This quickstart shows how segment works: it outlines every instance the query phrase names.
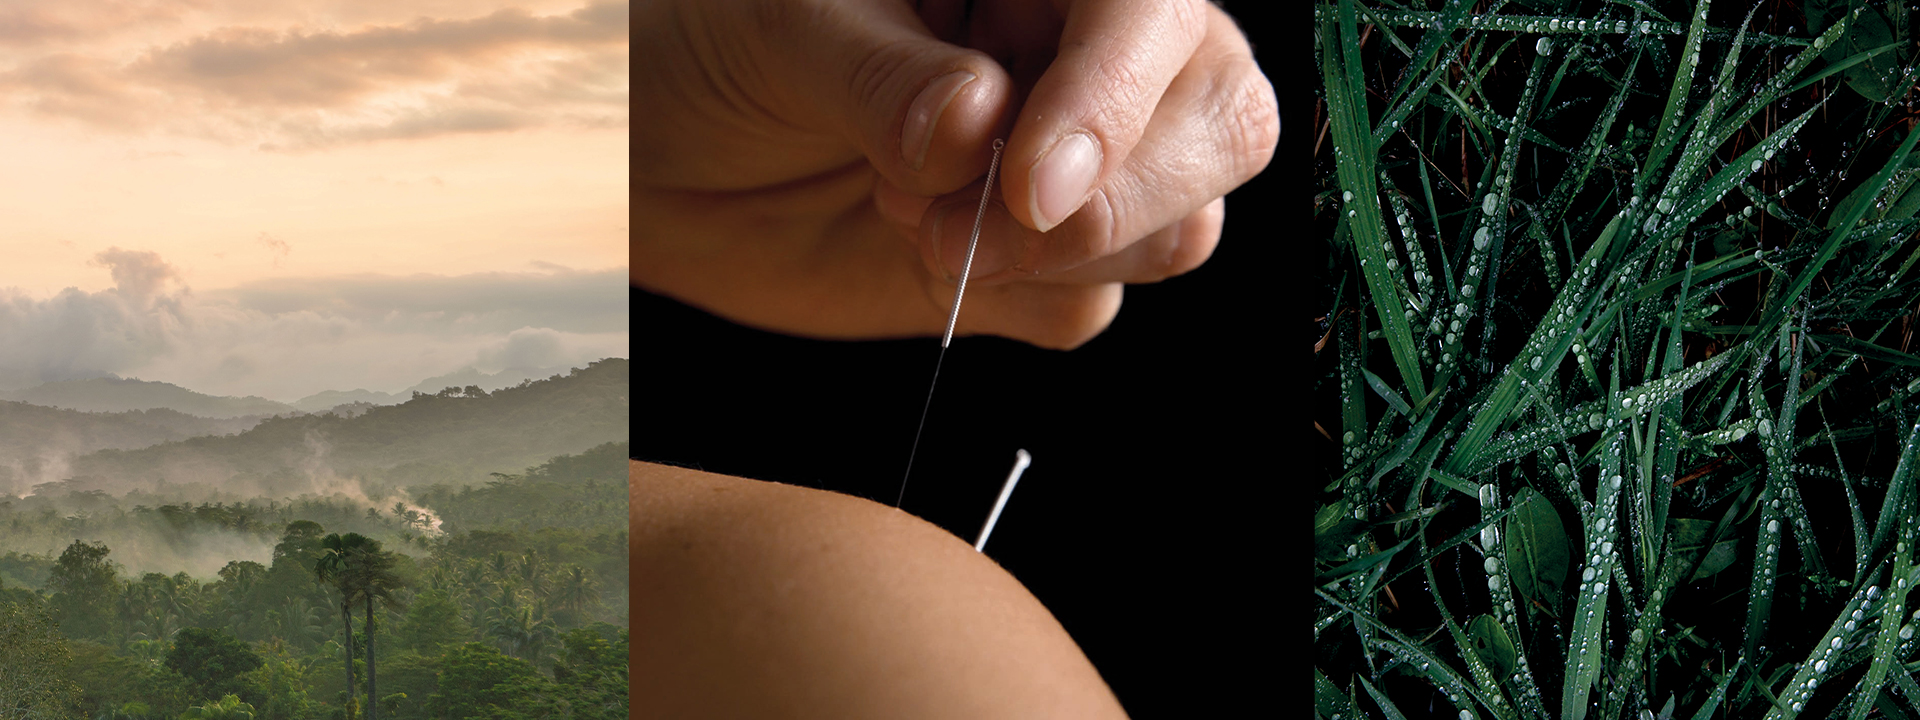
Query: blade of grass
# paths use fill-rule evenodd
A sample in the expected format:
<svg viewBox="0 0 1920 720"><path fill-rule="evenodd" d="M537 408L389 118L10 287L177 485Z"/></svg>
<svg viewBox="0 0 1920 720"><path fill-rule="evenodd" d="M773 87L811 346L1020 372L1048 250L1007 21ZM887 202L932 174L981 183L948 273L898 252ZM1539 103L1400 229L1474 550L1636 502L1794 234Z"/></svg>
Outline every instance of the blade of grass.
<svg viewBox="0 0 1920 720"><path fill-rule="evenodd" d="M1412 334L1401 312L1406 305L1388 276L1386 235L1374 179L1376 150L1365 123L1366 99L1359 59L1353 0L1341 0L1336 20L1323 27L1324 36L1340 40L1325 43L1325 77L1330 123L1341 187L1352 196L1345 199L1351 234L1371 300L1402 381L1415 397L1426 396L1426 386Z"/></svg>
<svg viewBox="0 0 1920 720"><path fill-rule="evenodd" d="M1893 575L1896 586L1880 606L1880 629L1875 643L1872 662L1862 683L1861 694L1857 696L1848 715L1848 720L1863 720L1878 698L1890 665L1895 662L1894 651L1898 639L1897 635L1904 614L1906 591L1906 578L1910 571L1910 546L1903 541L1896 544ZM1903 535L1911 539L1913 519L1910 515L1905 521L1907 528Z"/></svg>
<svg viewBox="0 0 1920 720"><path fill-rule="evenodd" d="M1617 430L1600 441L1605 448L1600 464L1601 472L1592 517L1586 519L1586 542L1583 557L1593 554L1601 555L1600 565L1587 564L1578 587L1577 603L1567 647L1561 713L1562 717L1572 720L1584 720L1589 710L1587 698L1606 660L1602 640L1613 554L1600 552L1601 548L1613 542L1615 530L1614 516L1621 484L1618 480L1623 439Z"/></svg>
<svg viewBox="0 0 1920 720"><path fill-rule="evenodd" d="M1578 337L1576 330L1591 312L1599 295L1593 286L1600 260L1618 231L1624 216L1618 216L1610 223L1580 261L1574 280L1564 287L1544 315L1548 319L1536 327L1523 350L1504 370L1487 403L1474 416L1455 451L1448 459L1446 466L1450 471L1468 475L1467 468L1474 467L1491 436L1510 421L1519 404L1522 384L1537 382L1553 372Z"/></svg>

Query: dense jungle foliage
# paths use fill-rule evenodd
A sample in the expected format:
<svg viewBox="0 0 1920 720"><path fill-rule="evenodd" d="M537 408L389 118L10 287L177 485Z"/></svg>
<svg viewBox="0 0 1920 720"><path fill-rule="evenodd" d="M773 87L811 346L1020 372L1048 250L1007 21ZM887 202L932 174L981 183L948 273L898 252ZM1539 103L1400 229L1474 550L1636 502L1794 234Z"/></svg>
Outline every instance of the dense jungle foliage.
<svg viewBox="0 0 1920 720"><path fill-rule="evenodd" d="M517 474L494 473L463 485L444 483L405 488L380 503L345 495L194 503L171 501L163 489L115 496L94 490L0 500L0 548L43 545L48 538L73 538L60 551L0 553L0 691L0 716L97 720L254 717L258 720L316 720L466 718L627 718L627 544L626 443L616 442L552 459Z"/></svg>

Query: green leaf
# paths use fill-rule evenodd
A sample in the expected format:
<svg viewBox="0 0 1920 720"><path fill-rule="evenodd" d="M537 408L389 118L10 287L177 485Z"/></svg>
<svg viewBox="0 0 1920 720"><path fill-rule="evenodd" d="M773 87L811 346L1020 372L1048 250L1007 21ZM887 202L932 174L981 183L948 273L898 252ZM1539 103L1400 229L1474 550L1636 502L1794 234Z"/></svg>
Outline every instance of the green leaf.
<svg viewBox="0 0 1920 720"><path fill-rule="evenodd" d="M1515 586L1522 595L1555 608L1561 600L1570 564L1571 548L1560 517L1546 498L1530 488L1521 488L1514 498L1514 513L1507 518L1505 531L1509 542L1507 556Z"/></svg>
<svg viewBox="0 0 1920 720"><path fill-rule="evenodd" d="M1896 27L1906 25L1907 10L1903 2L1868 3L1857 0L1850 2L1821 2L1814 0L1806 5L1808 25L1824 30L1841 15L1855 9L1861 10L1840 39L1823 49L1822 56L1829 64L1837 65L1862 53L1885 50L1905 45L1905 39L1895 32ZM1849 87L1872 102L1883 102L1894 96L1895 84L1911 52L1877 56L1847 67L1844 76Z"/></svg>
<svg viewBox="0 0 1920 720"><path fill-rule="evenodd" d="M1474 650L1482 660L1503 677L1511 674L1517 665L1517 654L1511 641L1506 632L1493 616L1484 614L1479 616L1470 624L1470 635Z"/></svg>
<svg viewBox="0 0 1920 720"><path fill-rule="evenodd" d="M1369 370L1363 369L1364 377L1373 391L1387 402L1392 409L1406 416L1410 416L1414 413L1409 403L1396 392L1383 380Z"/></svg>
<svg viewBox="0 0 1920 720"><path fill-rule="evenodd" d="M1691 564L1698 560L1704 551L1705 558L1692 576L1693 581L1709 577L1728 568L1737 557L1737 540L1725 539L1709 546L1716 523L1710 520L1685 518L1676 518L1671 521L1670 548L1680 562Z"/></svg>
<svg viewBox="0 0 1920 720"><path fill-rule="evenodd" d="M1324 506L1316 513L1314 527L1314 534L1318 536L1326 533L1332 529L1348 514L1348 502L1343 498L1331 504Z"/></svg>
<svg viewBox="0 0 1920 720"><path fill-rule="evenodd" d="M1346 557L1345 548L1353 543L1368 526L1366 522L1350 517L1340 521L1324 533L1317 533L1315 537L1315 550L1317 559L1330 562L1342 560Z"/></svg>

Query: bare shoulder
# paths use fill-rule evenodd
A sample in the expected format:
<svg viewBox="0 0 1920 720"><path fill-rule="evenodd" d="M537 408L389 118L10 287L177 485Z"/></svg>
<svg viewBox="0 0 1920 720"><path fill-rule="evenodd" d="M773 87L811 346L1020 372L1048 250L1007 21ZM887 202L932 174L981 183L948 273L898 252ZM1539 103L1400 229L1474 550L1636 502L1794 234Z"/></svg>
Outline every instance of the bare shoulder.
<svg viewBox="0 0 1920 720"><path fill-rule="evenodd" d="M1125 718L1117 700L1058 621L1016 579L962 540L909 514L858 497L635 462L631 469L634 653L632 675L635 717L770 718Z"/></svg>

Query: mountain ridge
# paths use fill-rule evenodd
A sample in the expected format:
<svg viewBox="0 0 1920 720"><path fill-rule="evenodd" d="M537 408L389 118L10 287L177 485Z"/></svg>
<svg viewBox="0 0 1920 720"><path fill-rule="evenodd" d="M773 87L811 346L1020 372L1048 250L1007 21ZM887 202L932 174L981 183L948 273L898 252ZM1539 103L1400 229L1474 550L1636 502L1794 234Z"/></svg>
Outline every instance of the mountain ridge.
<svg viewBox="0 0 1920 720"><path fill-rule="evenodd" d="M605 442L626 439L628 426L628 360L608 357L568 372L494 391L475 388L447 388L436 394L418 394L397 405L355 406L351 413L289 413L264 419L244 431L228 435L192 437L135 449L99 449L74 458L61 480L34 486L54 492L98 490L118 494L137 488L198 483L228 491L249 488L257 495L290 496L308 492L328 492L369 483L394 486L444 480L466 482L492 471L514 472L557 455L581 452Z"/></svg>

